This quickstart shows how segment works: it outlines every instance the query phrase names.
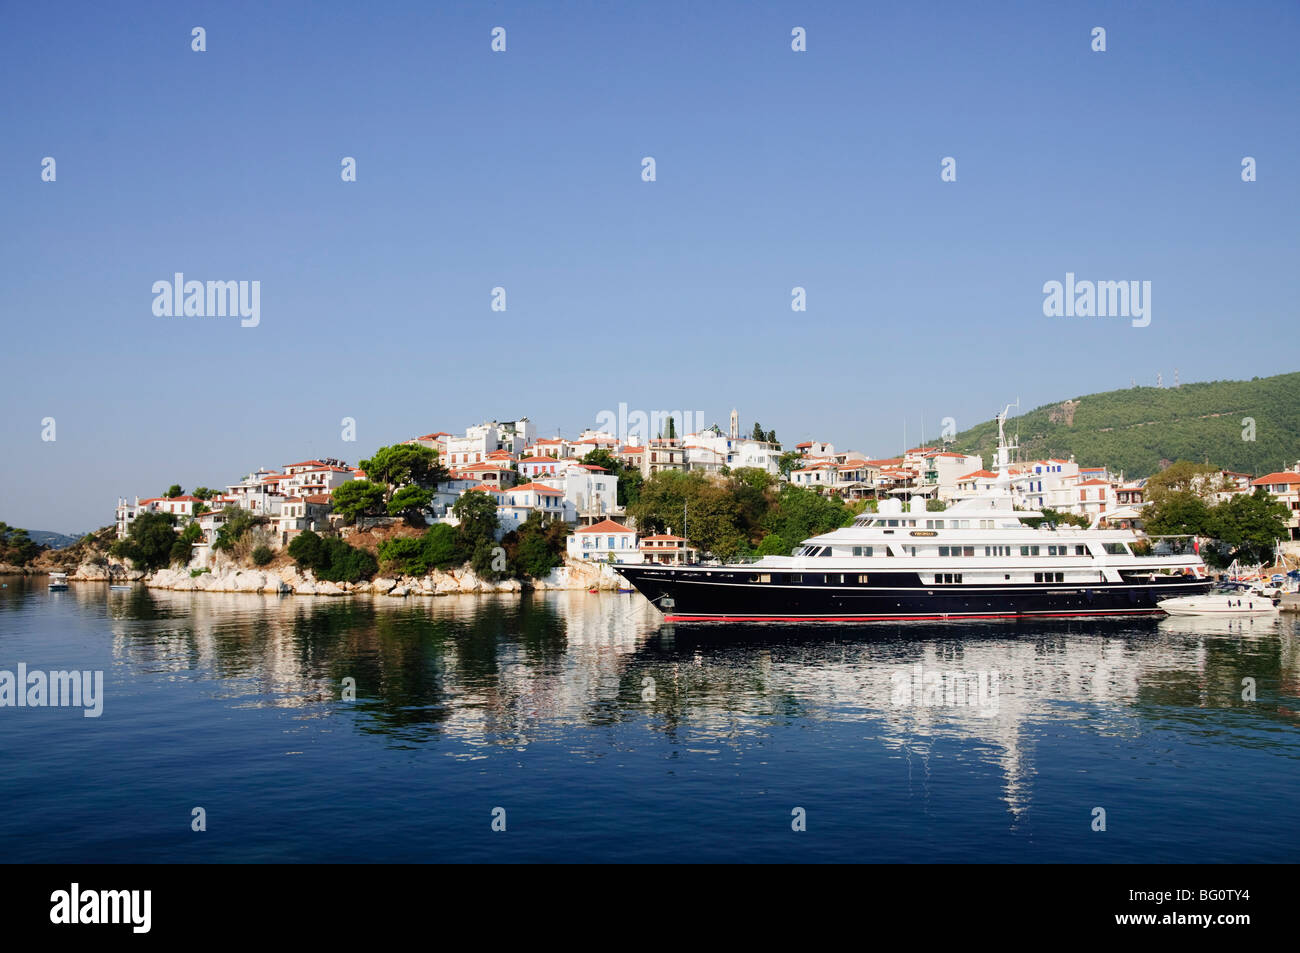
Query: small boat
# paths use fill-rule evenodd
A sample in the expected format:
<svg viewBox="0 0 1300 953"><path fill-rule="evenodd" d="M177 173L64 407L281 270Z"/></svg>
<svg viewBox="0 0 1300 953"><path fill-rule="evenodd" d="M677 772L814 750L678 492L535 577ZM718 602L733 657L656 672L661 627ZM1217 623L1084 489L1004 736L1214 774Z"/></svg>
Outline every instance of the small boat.
<svg viewBox="0 0 1300 953"><path fill-rule="evenodd" d="M129 591L134 587L127 585L118 585L110 585L110 590L125 591Z"/></svg>
<svg viewBox="0 0 1300 953"><path fill-rule="evenodd" d="M636 592L636 589L631 587L621 587L616 590L619 593L631 593Z"/></svg>
<svg viewBox="0 0 1300 953"><path fill-rule="evenodd" d="M1238 584L1228 584L1216 588L1207 593L1162 600L1157 603L1160 609L1171 615L1217 616L1226 615L1273 615L1279 613L1280 601L1257 589Z"/></svg>
<svg viewBox="0 0 1300 953"><path fill-rule="evenodd" d="M69 589L68 582L67 572L51 572L49 575L49 581L48 586L49 590L65 590Z"/></svg>
<svg viewBox="0 0 1300 953"><path fill-rule="evenodd" d="M596 594L599 592L598 588L591 588L587 591L591 594Z"/></svg>

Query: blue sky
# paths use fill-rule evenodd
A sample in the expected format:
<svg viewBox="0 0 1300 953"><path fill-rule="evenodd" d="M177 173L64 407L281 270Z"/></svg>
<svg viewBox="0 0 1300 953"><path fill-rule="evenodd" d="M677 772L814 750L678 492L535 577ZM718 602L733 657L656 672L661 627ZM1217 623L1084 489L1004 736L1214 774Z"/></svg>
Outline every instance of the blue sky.
<svg viewBox="0 0 1300 953"><path fill-rule="evenodd" d="M799 4L657 3L9 4L0 46L5 121L0 139L0 258L4 264L0 519L32 528L76 532L111 522L116 497L232 482L251 469L325 455L356 461L380 446L420 433L527 415L546 433L576 434L606 409L691 410L724 424L733 405L790 444L813 437L884 456L949 417L964 429L1019 396L1022 408L1138 382L1246 378L1297 370L1298 133L1300 4ZM1152 324L1137 329L1121 318L1044 318L1042 285L1070 271L1084 279L1152 281ZM261 324L244 329L236 318L156 318L151 285L179 271L189 279L261 281ZM1257 158L1258 182L1241 182L1242 156ZM807 53L790 51L792 27L807 29ZM492 27L507 28L507 52L490 51ZM340 181L342 157L357 158L357 182ZM957 182L940 182L942 157L957 159ZM808 311L791 312L792 287L807 288ZM507 312L489 309L494 286L507 288ZM1107 52L1090 50L1092 27L1107 29ZM657 181L641 181L641 157L656 158ZM192 27L206 28L207 52L191 51ZM341 441L342 417L357 420L357 442ZM57 181L40 181L44 156L56 158ZM45 417L56 419L56 441L41 440Z"/></svg>

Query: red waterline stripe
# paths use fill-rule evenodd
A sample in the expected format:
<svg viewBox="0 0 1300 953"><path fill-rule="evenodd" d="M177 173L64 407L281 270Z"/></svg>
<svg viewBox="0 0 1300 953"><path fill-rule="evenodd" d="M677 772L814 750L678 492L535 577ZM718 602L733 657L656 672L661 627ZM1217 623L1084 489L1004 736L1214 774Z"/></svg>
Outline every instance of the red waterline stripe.
<svg viewBox="0 0 1300 953"><path fill-rule="evenodd" d="M1132 609L1128 610L1096 610L1088 612L1029 613L961 614L904 616L900 615L852 616L736 616L728 615L706 616L665 615L665 622L713 621L726 622L824 622L891 621L921 621L925 620L958 621L970 619L1012 618L1074 617L1108 615L1113 614L1165 614L1161 609Z"/></svg>

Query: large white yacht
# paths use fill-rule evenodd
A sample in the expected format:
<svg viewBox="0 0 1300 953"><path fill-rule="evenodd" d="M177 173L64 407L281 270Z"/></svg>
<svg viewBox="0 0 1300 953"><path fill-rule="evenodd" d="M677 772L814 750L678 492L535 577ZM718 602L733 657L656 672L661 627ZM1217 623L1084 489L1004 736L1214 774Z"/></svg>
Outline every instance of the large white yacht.
<svg viewBox="0 0 1300 953"><path fill-rule="evenodd" d="M1133 548L1140 536L1132 530L1026 525L1024 520L1043 517L1041 512L1014 509L1004 411L999 417L998 478L987 492L958 500L940 512L927 512L925 500L883 500L875 513L860 514L850 525L803 541L791 556L768 556L751 563L710 566L615 565L615 569L664 612L667 622L783 622L969 619L1005 617L1160 614L1159 601L1207 591L1212 583L1194 547L1164 540L1139 555Z"/></svg>

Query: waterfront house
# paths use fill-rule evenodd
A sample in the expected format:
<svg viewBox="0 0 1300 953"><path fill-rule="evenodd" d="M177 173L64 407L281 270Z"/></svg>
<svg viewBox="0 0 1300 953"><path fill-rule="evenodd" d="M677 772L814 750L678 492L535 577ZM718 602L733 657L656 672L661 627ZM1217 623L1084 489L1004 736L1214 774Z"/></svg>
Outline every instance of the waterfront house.
<svg viewBox="0 0 1300 953"><path fill-rule="evenodd" d="M1290 510L1291 516L1287 526L1290 541L1300 540L1300 462L1293 469L1275 472L1260 477L1252 481L1251 486L1257 488L1261 487Z"/></svg>
<svg viewBox="0 0 1300 953"><path fill-rule="evenodd" d="M612 520L607 519L592 525L578 529L565 540L568 558L579 560L614 561L624 563L642 563L643 557L637 546L635 531Z"/></svg>
<svg viewBox="0 0 1300 953"><path fill-rule="evenodd" d="M689 545L687 540L682 537L669 534L659 534L641 538L639 548L644 562L666 565L679 565L695 561L697 550Z"/></svg>

